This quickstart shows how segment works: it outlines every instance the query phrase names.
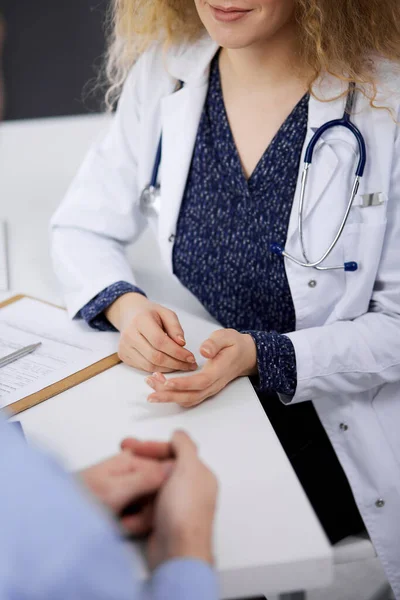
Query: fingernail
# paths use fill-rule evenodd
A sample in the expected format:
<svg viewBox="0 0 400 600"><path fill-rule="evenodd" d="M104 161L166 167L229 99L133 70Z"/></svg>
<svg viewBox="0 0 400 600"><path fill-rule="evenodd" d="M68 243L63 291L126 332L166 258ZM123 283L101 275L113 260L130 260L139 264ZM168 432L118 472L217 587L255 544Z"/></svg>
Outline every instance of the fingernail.
<svg viewBox="0 0 400 600"><path fill-rule="evenodd" d="M185 360L189 363L196 363L196 360L194 356L190 356Z"/></svg>
<svg viewBox="0 0 400 600"><path fill-rule="evenodd" d="M172 381L168 381L164 384L164 388L167 389L171 390L176 388L176 387L175 383L171 382Z"/></svg>
<svg viewBox="0 0 400 600"><path fill-rule="evenodd" d="M147 378L145 381L147 385L153 389L155 389L155 384L151 378Z"/></svg>
<svg viewBox="0 0 400 600"><path fill-rule="evenodd" d="M161 382L164 382L164 378L160 373L156 372L155 374L154 372L152 376L157 380Z"/></svg>
<svg viewBox="0 0 400 600"><path fill-rule="evenodd" d="M177 339L180 341L184 344L186 345L186 342L183 336L179 335L178 334Z"/></svg>
<svg viewBox="0 0 400 600"><path fill-rule="evenodd" d="M198 367L197 362L196 364L190 365L190 370L193 371L197 370Z"/></svg>
<svg viewBox="0 0 400 600"><path fill-rule="evenodd" d="M148 401L150 403L159 403L159 398L155 397L151 397L153 398L148 398L147 402Z"/></svg>
<svg viewBox="0 0 400 600"><path fill-rule="evenodd" d="M202 352L208 355L212 354L211 353L211 351L209 347L202 347Z"/></svg>

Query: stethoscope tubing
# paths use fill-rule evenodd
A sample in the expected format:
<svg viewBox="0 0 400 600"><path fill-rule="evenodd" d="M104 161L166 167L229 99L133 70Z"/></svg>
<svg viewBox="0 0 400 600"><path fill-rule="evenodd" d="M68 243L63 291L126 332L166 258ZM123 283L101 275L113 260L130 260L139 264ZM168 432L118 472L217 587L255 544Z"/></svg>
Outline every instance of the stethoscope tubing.
<svg viewBox="0 0 400 600"><path fill-rule="evenodd" d="M329 121L317 129L307 147L304 159L304 164L301 181L301 187L299 204L298 223L299 239L302 255L304 260L299 259L289 253L277 244L272 244L271 249L274 253L284 257L300 266L325 271L343 269L347 272L352 272L358 270L358 263L354 261L350 261L338 266L322 266L322 264L330 255L336 246L343 232L360 185L360 181L364 173L367 159L367 155L365 141L360 131L350 120L350 116L353 108L355 95L355 84L353 81L349 87L344 113L342 118ZM307 182L312 163L315 148L321 136L329 130L337 127L343 127L349 130L357 140L359 158L356 170L351 192L344 216L332 241L325 252L318 260L312 261L309 258L305 248L304 236L303 217Z"/></svg>
<svg viewBox="0 0 400 600"><path fill-rule="evenodd" d="M159 169L161 164L162 152L162 135L161 133L157 149L151 177L149 187L156 189L158 186L158 179Z"/></svg>

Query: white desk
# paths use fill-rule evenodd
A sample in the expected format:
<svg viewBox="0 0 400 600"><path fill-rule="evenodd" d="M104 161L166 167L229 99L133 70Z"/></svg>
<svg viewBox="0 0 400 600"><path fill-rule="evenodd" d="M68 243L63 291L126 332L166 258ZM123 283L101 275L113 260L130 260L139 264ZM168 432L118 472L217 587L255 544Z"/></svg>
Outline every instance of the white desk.
<svg viewBox="0 0 400 600"><path fill-rule="evenodd" d="M198 442L203 456L220 478L221 494L215 534L217 567L220 577L222 598L232 598L321 587L330 583L332 564L331 550L318 522L254 393L247 380L237 381L221 396L189 411L184 411L174 406L150 406L145 403L146 386L133 387L134 372L123 364L26 412L20 417L27 435L56 452L68 468L80 468L114 453L123 435L167 439L177 427L186 429ZM12 289L54 301L59 301L48 255L47 232L48 219L62 196L90 140L104 124L104 118L88 117L7 124L0 128L0 216L9 222L11 281ZM142 265L138 270L140 282L151 293L162 289L164 301L184 308L199 316L207 316L203 308L190 294L163 272L156 253L149 236L144 236L135 247L133 262ZM204 336L214 326L209 318L209 325L203 326Z"/></svg>

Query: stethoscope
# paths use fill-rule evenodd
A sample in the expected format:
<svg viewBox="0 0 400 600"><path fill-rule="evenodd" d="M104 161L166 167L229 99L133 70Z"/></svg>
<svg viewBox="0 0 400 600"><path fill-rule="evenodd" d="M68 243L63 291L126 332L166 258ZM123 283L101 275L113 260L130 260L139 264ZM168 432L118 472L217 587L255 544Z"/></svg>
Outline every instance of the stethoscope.
<svg viewBox="0 0 400 600"><path fill-rule="evenodd" d="M150 182L142 191L140 197L140 207L142 214L148 216L153 212L153 208L157 203L157 202L160 197L160 185L158 182L158 178L162 155L162 133L161 133L157 149L153 168L151 176ZM184 82L179 80L173 92L176 92L183 88Z"/></svg>
<svg viewBox="0 0 400 600"><path fill-rule="evenodd" d="M299 204L298 223L300 246L303 259L299 259L289 253L277 243L272 244L270 249L273 253L284 257L300 266L320 270L334 270L343 269L347 272L355 272L358 268L358 262L350 261L338 266L322 266L323 262L328 258L336 246L342 234L359 188L360 182L363 175L366 163L366 147L364 139L360 131L350 119L354 104L356 88L353 81L349 86L344 113L342 118L329 121L317 129L308 145L305 153L304 164L301 180L301 187ZM343 127L350 131L356 139L358 147L359 159L349 200L343 218L331 243L321 257L315 261L310 261L305 248L304 239L303 216L307 183L315 147L321 136L328 130L336 127ZM158 177L162 154L162 135L161 133L151 177L150 182L143 190L140 197L140 204L143 214L149 214L160 195L160 186L158 182ZM183 82L179 82L176 91L183 87Z"/></svg>

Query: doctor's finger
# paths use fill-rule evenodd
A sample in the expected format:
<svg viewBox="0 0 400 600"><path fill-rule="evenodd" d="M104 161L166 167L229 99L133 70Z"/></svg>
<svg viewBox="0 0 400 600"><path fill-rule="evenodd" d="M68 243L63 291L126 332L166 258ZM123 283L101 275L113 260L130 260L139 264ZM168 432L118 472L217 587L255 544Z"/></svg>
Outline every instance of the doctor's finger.
<svg viewBox="0 0 400 600"><path fill-rule="evenodd" d="M212 397L225 387L225 381L219 380L204 390L197 390L193 391L189 390L183 391L160 391L150 395L148 398L148 403L173 403L185 408L190 408L198 405L207 399Z"/></svg>
<svg viewBox="0 0 400 600"><path fill-rule="evenodd" d="M138 326L138 331L149 343L153 348L177 360L187 364L195 364L196 360L194 356L191 352L184 348L173 340L168 332L163 330L154 319L150 316L141 320Z"/></svg>
<svg viewBox="0 0 400 600"><path fill-rule="evenodd" d="M164 381L164 389L169 390L176 390L180 391L189 390L204 390L220 381L225 381L225 386L232 378L231 364L232 362L231 356L228 354L219 353L215 358L209 359L201 369L196 373L192 375L183 377L173 377Z"/></svg>
<svg viewBox="0 0 400 600"><path fill-rule="evenodd" d="M158 311L163 323L164 329L168 333L169 337L175 341L180 345L183 346L186 344L184 332L179 320L178 316L171 310L164 307L160 307L159 311Z"/></svg>
<svg viewBox="0 0 400 600"><path fill-rule="evenodd" d="M154 347L149 342L142 334L138 333L135 341L134 348L152 364L161 367L167 368L176 371L186 371L195 370L197 367L196 363L177 360L161 350ZM157 367L156 370L160 370Z"/></svg>
<svg viewBox="0 0 400 600"><path fill-rule="evenodd" d="M166 367L162 367L154 365L149 361L136 349L125 345L121 345L119 349L118 354L121 360L126 364L137 369L139 369L149 373L152 373L156 371L161 371L165 373L169 373L174 371L174 369L170 369Z"/></svg>
<svg viewBox="0 0 400 600"><path fill-rule="evenodd" d="M221 377L221 373L215 373L213 374L201 372L195 375L168 379L165 381L161 381L153 377L148 377L146 381L150 387L157 391L199 391L204 390L211 386Z"/></svg>

